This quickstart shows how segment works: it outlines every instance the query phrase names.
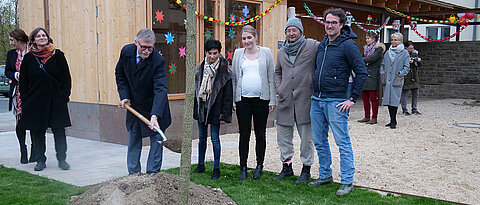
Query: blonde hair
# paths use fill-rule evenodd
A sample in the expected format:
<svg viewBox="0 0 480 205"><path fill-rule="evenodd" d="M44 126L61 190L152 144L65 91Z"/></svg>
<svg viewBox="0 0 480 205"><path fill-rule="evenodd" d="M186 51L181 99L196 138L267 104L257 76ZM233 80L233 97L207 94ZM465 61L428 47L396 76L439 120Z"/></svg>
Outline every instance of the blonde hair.
<svg viewBox="0 0 480 205"><path fill-rule="evenodd" d="M249 25L247 25L242 28L242 33L246 32L252 34L255 38L257 33L256 30L253 26Z"/></svg>
<svg viewBox="0 0 480 205"><path fill-rule="evenodd" d="M403 34L398 32L391 34L391 38L393 38L393 37L400 41L401 42L403 42Z"/></svg>

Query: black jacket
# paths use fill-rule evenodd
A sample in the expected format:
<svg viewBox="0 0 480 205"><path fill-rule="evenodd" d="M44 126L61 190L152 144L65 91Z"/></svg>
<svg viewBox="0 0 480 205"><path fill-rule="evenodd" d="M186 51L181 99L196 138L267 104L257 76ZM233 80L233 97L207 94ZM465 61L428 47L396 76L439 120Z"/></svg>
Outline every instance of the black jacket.
<svg viewBox="0 0 480 205"><path fill-rule="evenodd" d="M341 34L333 41L329 42L328 36L325 37L318 47L316 67L313 79L313 85L314 91L313 95L322 98L342 98L347 99L351 97L355 100L361 94L367 74L366 67L357 45L352 39L357 38L357 35L352 31L350 27L345 25L341 30ZM353 81L351 96L346 96L349 78L353 71L355 74Z"/></svg>
<svg viewBox="0 0 480 205"><path fill-rule="evenodd" d="M11 111L12 109L12 99L14 87L18 84L18 82L15 78L14 76L15 72L17 72L15 65L16 61L18 55L15 49L14 49L7 51L7 56L5 68L5 74L8 78L12 80L12 82L10 86L9 95L9 106L8 110Z"/></svg>
<svg viewBox="0 0 480 205"><path fill-rule="evenodd" d="M136 53L137 49L135 44L130 44L123 47L115 71L117 89L121 100L126 99L130 99L131 107L150 120L152 114L158 116L158 122L161 130L167 129L171 123L171 118L167 93L168 93L168 85L167 76L165 70L165 61L155 48L150 56L142 61L138 70L136 64ZM133 124L138 118L131 113L127 111L126 120L126 125L129 132ZM156 134L144 123L140 121L142 136L147 137Z"/></svg>
<svg viewBox="0 0 480 205"><path fill-rule="evenodd" d="M25 55L21 65L19 86L20 96L22 103L22 109L21 122L26 130L37 130L46 129L47 127L54 128L67 127L71 125L67 104L71 91L71 78L67 62L63 52L56 48L54 55L43 65L48 74L38 66L39 64L32 53L28 53Z"/></svg>
<svg viewBox="0 0 480 205"><path fill-rule="evenodd" d="M203 61L196 67L195 74L195 81L196 89L194 101L194 119L205 124L220 124L220 120L230 123L232 120L233 92L232 81L232 72L228 66L228 61L224 57L220 56L220 63L213 82L212 89L209 99L205 104L198 98L198 94L202 80L203 76L204 68L205 61ZM207 113L204 113L205 105L207 109Z"/></svg>

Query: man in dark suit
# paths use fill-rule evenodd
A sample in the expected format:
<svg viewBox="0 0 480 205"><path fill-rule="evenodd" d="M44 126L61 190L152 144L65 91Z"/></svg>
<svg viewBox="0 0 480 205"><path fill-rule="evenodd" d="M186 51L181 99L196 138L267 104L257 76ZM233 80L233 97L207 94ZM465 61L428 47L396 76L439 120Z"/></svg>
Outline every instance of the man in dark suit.
<svg viewBox="0 0 480 205"><path fill-rule="evenodd" d="M129 138L127 158L127 166L129 174L133 174L141 171L140 158L142 147L142 137L150 137L150 148L146 170L147 174L156 173L161 169L162 162L163 148L162 144L160 144L161 138L160 134L154 131L152 125L159 127L163 132L171 123L171 117L167 95L168 85L165 69L165 60L154 47L155 39L155 33L149 29L141 29L137 34L134 44L130 44L123 47L116 68L115 72L117 87L121 102L119 107L125 107L125 104L129 104L142 115L150 119L151 124L149 127L131 113L127 111L126 124L129 134Z"/></svg>

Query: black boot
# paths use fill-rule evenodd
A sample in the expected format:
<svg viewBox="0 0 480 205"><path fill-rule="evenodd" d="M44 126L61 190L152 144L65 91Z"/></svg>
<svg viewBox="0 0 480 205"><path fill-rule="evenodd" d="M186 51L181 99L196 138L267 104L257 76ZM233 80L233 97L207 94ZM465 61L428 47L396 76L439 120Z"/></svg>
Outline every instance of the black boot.
<svg viewBox="0 0 480 205"><path fill-rule="evenodd" d="M214 168L213 171L211 178L213 180L215 180L219 178L220 176L220 169L218 168Z"/></svg>
<svg viewBox="0 0 480 205"><path fill-rule="evenodd" d="M263 165L257 165L256 169L253 176L253 179L257 179L261 177L260 176L262 175L263 168Z"/></svg>
<svg viewBox="0 0 480 205"><path fill-rule="evenodd" d="M29 159L28 162L36 162L37 160L37 156L36 158L35 151L32 143L31 148L31 154Z"/></svg>
<svg viewBox="0 0 480 205"><path fill-rule="evenodd" d="M274 178L273 179L273 180L277 180L281 179L285 177L292 176L294 175L292 167L292 164L283 163L283 167L282 170L279 175Z"/></svg>
<svg viewBox="0 0 480 205"><path fill-rule="evenodd" d="M242 166L240 171L240 175L239 180L245 180L247 177L247 168L246 166Z"/></svg>
<svg viewBox="0 0 480 205"><path fill-rule="evenodd" d="M21 164L26 164L28 163L27 154L28 156L27 152L26 145L25 147L21 147L20 150L21 154L21 158L20 160Z"/></svg>
<svg viewBox="0 0 480 205"><path fill-rule="evenodd" d="M201 173L205 171L205 165L203 164L198 164L195 170L194 169L194 173Z"/></svg>
<svg viewBox="0 0 480 205"><path fill-rule="evenodd" d="M302 171L299 177L296 181L297 184L301 182L305 182L310 179L311 176L310 171L311 166L308 166L304 165L302 169Z"/></svg>

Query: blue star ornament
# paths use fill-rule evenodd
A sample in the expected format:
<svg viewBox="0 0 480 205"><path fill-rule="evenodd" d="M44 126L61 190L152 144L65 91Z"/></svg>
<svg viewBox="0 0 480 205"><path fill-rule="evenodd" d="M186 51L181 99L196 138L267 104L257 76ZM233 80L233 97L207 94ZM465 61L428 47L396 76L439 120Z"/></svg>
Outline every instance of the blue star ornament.
<svg viewBox="0 0 480 205"><path fill-rule="evenodd" d="M228 36L232 39L233 39L235 35L235 31L234 31L231 29L230 28L229 35Z"/></svg>
<svg viewBox="0 0 480 205"><path fill-rule="evenodd" d="M167 44L172 44L174 41L174 35L173 37L172 33L169 32L166 34L163 35L167 38L166 39Z"/></svg>

